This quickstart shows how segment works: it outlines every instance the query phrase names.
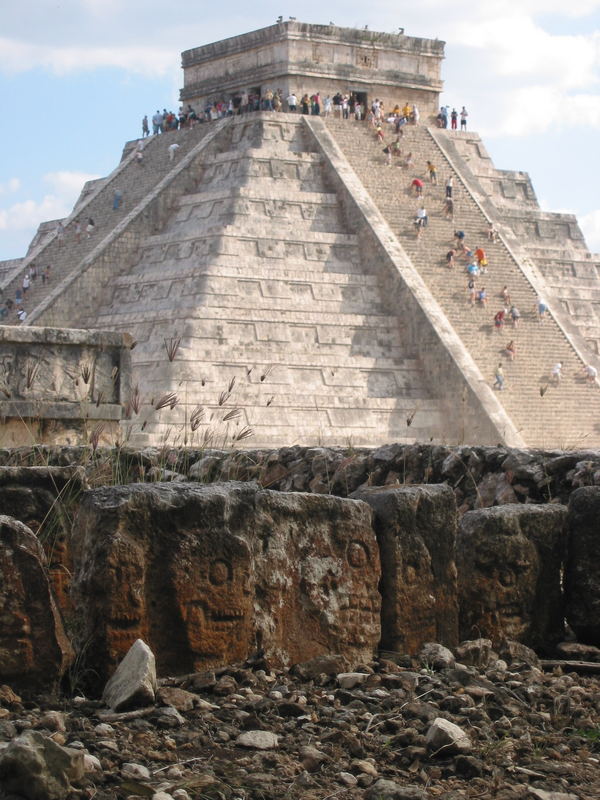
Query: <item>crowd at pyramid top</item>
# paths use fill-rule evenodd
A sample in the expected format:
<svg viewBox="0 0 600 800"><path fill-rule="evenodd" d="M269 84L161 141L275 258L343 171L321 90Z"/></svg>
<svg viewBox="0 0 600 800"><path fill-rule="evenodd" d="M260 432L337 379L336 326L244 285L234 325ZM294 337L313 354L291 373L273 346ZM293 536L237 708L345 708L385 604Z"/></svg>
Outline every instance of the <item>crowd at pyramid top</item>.
<svg viewBox="0 0 600 800"><path fill-rule="evenodd" d="M207 102L202 110L198 111L189 104L178 111L157 110L150 119L145 115L142 121L142 136L146 137L180 129L201 123L256 111L270 111L296 113L307 115L363 120L376 119L401 120L418 124L420 115L417 106L407 101L403 106L397 104L387 112L383 102L376 98L369 107L353 92L322 96L320 92L298 95L292 91L287 97L282 90L267 90L262 94L244 91L228 98ZM439 127L457 130L459 121L461 130L466 130L468 113L464 105L460 112L443 105L435 120Z"/></svg>

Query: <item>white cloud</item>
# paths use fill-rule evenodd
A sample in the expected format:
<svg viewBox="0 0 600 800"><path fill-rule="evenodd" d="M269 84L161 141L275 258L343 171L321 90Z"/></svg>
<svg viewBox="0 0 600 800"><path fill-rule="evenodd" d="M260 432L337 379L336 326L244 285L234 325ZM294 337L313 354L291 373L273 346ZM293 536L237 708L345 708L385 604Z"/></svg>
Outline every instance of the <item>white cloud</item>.
<svg viewBox="0 0 600 800"><path fill-rule="evenodd" d="M579 220L580 225L585 237L588 246L592 253L600 253L600 208L582 216Z"/></svg>
<svg viewBox="0 0 600 800"><path fill-rule="evenodd" d="M102 47L52 46L35 44L0 37L0 70L8 75L39 68L47 69L58 75L106 67L117 67L148 76L156 77L166 74L178 60L178 54L171 49L149 45L141 47L136 45L115 47L108 46Z"/></svg>
<svg viewBox="0 0 600 800"><path fill-rule="evenodd" d="M575 88L585 86L594 81L600 62L600 34L595 31L586 35L556 35L544 30L522 12L516 11L510 14L487 18L476 23L462 22L455 26L454 35L462 44L478 50L481 56L489 60L494 73L502 77L537 80L541 78L565 88Z"/></svg>
<svg viewBox="0 0 600 800"><path fill-rule="evenodd" d="M600 129L600 95L586 94L568 95L555 85L531 85L511 91L510 95L499 98L499 102L485 113L483 124L478 125L478 130L485 136L497 135L525 136L543 133L551 129L559 130L573 126Z"/></svg>
<svg viewBox="0 0 600 800"><path fill-rule="evenodd" d="M16 177L4 182L0 182L0 194L5 194L17 192L21 186L21 181Z"/></svg>
<svg viewBox="0 0 600 800"><path fill-rule="evenodd" d="M59 171L57 172L47 173L43 178L44 182L49 184L55 194L64 199L68 199L72 198L74 203L82 188L85 182L98 178L100 176L79 172Z"/></svg>
<svg viewBox="0 0 600 800"><path fill-rule="evenodd" d="M81 0L83 7L91 13L95 17L107 18L108 17L113 17L119 8L120 0Z"/></svg>
<svg viewBox="0 0 600 800"><path fill-rule="evenodd" d="M461 86L462 94L477 112L476 127L482 134L519 136L543 132L554 127L563 128L581 126L600 128L600 97L597 92L600 81L600 33L592 23L588 33L553 33L554 28L543 27L534 17L535 12L551 13L554 9L564 19L566 11L556 3L542 3L537 0L525 0L517 5L491 1L476 8L469 2L460 3L454 21L450 20L444 32L452 62L445 67L452 70L453 79L451 87ZM600 7L600 2L590 0L569 4L568 14L572 16L584 15Z"/></svg>
<svg viewBox="0 0 600 800"><path fill-rule="evenodd" d="M39 201L29 200L15 203L4 208L0 208L0 230L9 231L21 231L30 230L32 237L40 222L65 217L70 213L77 198L85 182L99 176L76 172L57 172L45 174L44 181L51 189Z"/></svg>

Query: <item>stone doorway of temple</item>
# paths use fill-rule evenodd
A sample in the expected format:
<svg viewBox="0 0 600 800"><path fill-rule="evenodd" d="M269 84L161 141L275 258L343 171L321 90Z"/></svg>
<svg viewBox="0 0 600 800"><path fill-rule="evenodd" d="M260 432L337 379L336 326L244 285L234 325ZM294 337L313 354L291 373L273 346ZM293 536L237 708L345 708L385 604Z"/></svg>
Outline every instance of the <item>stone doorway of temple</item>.
<svg viewBox="0 0 600 800"><path fill-rule="evenodd" d="M368 102L368 96L367 92L361 91L350 90L350 101L351 107L354 107L356 103L360 103L363 109L362 114L362 119L365 119L369 109Z"/></svg>

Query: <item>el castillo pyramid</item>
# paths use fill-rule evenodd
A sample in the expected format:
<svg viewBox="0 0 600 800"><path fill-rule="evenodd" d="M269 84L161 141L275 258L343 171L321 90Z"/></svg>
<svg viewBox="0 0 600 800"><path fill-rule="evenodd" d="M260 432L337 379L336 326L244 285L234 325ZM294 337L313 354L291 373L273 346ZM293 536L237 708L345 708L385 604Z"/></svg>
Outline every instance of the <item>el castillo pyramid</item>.
<svg viewBox="0 0 600 800"><path fill-rule="evenodd" d="M377 97L388 111L407 102L419 106L421 122L403 126L402 154L412 153L412 166L402 167L398 158L390 166L370 122L334 114L315 116L281 110L233 114L145 139L141 164L136 155L138 141L126 143L121 162L109 176L87 184L69 218L42 224L25 258L0 264L4 297L12 296L34 263L39 270L51 264L52 281L35 280L27 298L27 326L95 329L131 333L133 377L127 424L138 440L154 444L169 436L180 443L246 441L253 447L311 444L372 446L392 441L498 444L532 447L600 446L600 386L584 376L584 365L599 366L600 296L597 259L590 254L574 216L541 211L527 173L495 169L477 132L439 129L435 124L442 86L443 41L289 21L184 52L182 103L201 112L207 104L249 92L259 95L353 94L368 108ZM470 307L464 261L449 270L444 259L459 228L470 247L485 246L490 267L477 283L486 287L489 305ZM509 322L499 334L492 323L505 285L522 316L516 329ZM429 226L417 239L413 222L418 203L409 186L415 177L424 179ZM454 220L443 214L445 183L453 176ZM75 226L93 217L94 235L76 237ZM492 389L497 363L503 363L506 390ZM536 311L537 298L543 298L551 312L542 322ZM510 338L516 342L517 358L509 361L503 349ZM438 186L428 183L426 161L437 167ZM563 363L560 384L549 374L554 363ZM485 238L491 223L500 235L494 244ZM112 209L115 190L123 195L120 209ZM385 139L393 140L393 127L384 124ZM168 147L180 145L171 160Z"/></svg>

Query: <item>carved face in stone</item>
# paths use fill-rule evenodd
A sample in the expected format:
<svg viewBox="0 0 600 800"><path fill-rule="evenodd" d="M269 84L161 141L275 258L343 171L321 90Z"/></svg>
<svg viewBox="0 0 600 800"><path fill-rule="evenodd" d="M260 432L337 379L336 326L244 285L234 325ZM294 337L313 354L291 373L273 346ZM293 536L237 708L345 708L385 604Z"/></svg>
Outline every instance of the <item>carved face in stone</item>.
<svg viewBox="0 0 600 800"><path fill-rule="evenodd" d="M198 541L180 553L173 565L173 584L183 623L185 637L195 669L211 663L226 663L246 658L252 627L252 591L250 551L246 542L241 538L222 531L219 537L210 537L210 541Z"/></svg>
<svg viewBox="0 0 600 800"><path fill-rule="evenodd" d="M504 637L517 640L525 638L532 622L532 612L535 604L537 580L540 568L539 557L535 545L522 534L504 535L495 533L488 536L482 535L470 540L470 552L464 553L459 572L461 600L461 617L464 622L468 622L471 632L467 634L463 624L461 634L471 636L478 631L480 636L489 636L495 641Z"/></svg>
<svg viewBox="0 0 600 800"><path fill-rule="evenodd" d="M31 638L31 625L28 615L24 612L26 592L9 548L1 547L0 552L0 663L3 675L17 674L25 668L32 666L34 662L34 656Z"/></svg>
<svg viewBox="0 0 600 800"><path fill-rule="evenodd" d="M430 639L435 639L436 629L435 621L436 591L430 553L420 537L413 535L398 543L398 571L395 583L396 588L395 595L398 619L403 621L402 628L406 636L405 648L410 652L415 649L412 642L412 633L417 630L419 639L425 636Z"/></svg>
<svg viewBox="0 0 600 800"><path fill-rule="evenodd" d="M322 530L318 550L302 560L300 588L305 600L301 602L302 606L319 620L320 638L332 646L368 649L371 645L371 635L379 621L380 599L377 587L379 572L372 542L361 536L359 531L347 537L334 528L327 537Z"/></svg>
<svg viewBox="0 0 600 800"><path fill-rule="evenodd" d="M346 636L349 644L356 647L369 647L369 639L368 632L373 630L374 621L379 621L380 605L380 596L377 590L378 568L378 559L372 543L363 539L351 539L347 544L336 539L335 544L344 551L342 561L345 581L340 587L341 612L340 617L340 641Z"/></svg>
<svg viewBox="0 0 600 800"><path fill-rule="evenodd" d="M109 659L114 665L120 661L137 638L148 639L145 600L145 585L146 559L143 546L129 538L118 537L113 540L111 549L103 569L97 575L98 579L91 588L98 599L101 612L104 617L100 624L106 629L106 645Z"/></svg>
<svg viewBox="0 0 600 800"><path fill-rule="evenodd" d="M256 560L255 620L267 657L274 663L287 664L307 660L327 652L354 653L359 660L372 652L380 637L380 597L377 589L380 573L375 540L368 509L362 504L314 494L285 494L266 490L259 494L256 528L262 549Z"/></svg>

